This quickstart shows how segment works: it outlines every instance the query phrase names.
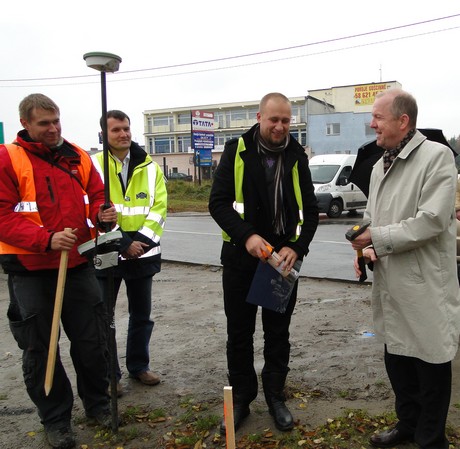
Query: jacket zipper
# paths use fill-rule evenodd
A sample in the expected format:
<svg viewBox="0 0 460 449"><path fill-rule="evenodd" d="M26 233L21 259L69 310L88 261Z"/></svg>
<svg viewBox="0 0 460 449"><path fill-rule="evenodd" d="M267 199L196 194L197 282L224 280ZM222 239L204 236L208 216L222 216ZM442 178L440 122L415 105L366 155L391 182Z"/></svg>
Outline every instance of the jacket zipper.
<svg viewBox="0 0 460 449"><path fill-rule="evenodd" d="M47 176L46 175L46 180L50 196L52 202L54 203L55 201L54 195L52 187L50 178Z"/></svg>

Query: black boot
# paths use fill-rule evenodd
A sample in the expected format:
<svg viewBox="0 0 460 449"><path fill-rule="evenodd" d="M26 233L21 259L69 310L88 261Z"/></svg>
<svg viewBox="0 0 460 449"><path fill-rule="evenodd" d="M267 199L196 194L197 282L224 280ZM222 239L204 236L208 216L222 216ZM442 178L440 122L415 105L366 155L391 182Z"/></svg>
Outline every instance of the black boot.
<svg viewBox="0 0 460 449"><path fill-rule="evenodd" d="M287 373L271 373L267 374L262 374L262 377L264 392L270 415L274 418L276 429L283 431L291 430L294 426L294 420L291 413L285 404L286 399L284 393L284 387Z"/></svg>
<svg viewBox="0 0 460 449"><path fill-rule="evenodd" d="M232 387L234 424L235 430L238 430L244 420L250 413L249 404L256 398L258 389L257 376L254 374L249 376L243 375L233 376L235 375L229 375L229 382ZM220 426L220 433L225 436L226 430L225 420L223 419Z"/></svg>
<svg viewBox="0 0 460 449"><path fill-rule="evenodd" d="M235 403L234 401L233 407L234 425L235 431L237 431L246 417L250 414L249 404L241 403ZM222 419L220 426L220 433L225 436L226 433L226 426L225 419Z"/></svg>

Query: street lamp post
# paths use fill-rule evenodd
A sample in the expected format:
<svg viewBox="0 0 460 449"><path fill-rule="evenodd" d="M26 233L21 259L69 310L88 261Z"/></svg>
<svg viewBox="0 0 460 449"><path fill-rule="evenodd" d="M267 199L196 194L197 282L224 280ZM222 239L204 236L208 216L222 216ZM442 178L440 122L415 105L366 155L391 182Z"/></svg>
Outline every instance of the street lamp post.
<svg viewBox="0 0 460 449"><path fill-rule="evenodd" d="M92 68L99 71L101 76L102 129L103 141L103 155L104 163L103 167L104 175L104 194L105 208L110 208L110 186L109 163L109 150L107 130L107 106L106 83L106 72L114 73L118 70L121 59L119 56L110 53L96 52L93 52L82 55L88 67ZM115 326L115 305L114 284L113 267L107 267L106 283L104 291L106 309L108 313L108 348L110 360L111 413L112 421L112 430L117 433L118 429L117 377L116 371L117 363ZM105 225L105 231L109 232L111 228L110 223Z"/></svg>

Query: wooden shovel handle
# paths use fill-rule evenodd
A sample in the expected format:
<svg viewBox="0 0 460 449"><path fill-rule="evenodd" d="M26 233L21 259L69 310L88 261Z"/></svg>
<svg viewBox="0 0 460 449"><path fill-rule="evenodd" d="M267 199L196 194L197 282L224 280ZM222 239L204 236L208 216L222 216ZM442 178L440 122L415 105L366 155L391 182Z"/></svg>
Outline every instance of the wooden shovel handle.
<svg viewBox="0 0 460 449"><path fill-rule="evenodd" d="M68 260L68 251L64 250L61 253L60 261L57 284L55 299L53 316L50 339L47 363L45 379L45 393L47 397L51 390L53 382L59 334L60 321L64 294ZM71 231L71 228L65 228L65 231Z"/></svg>

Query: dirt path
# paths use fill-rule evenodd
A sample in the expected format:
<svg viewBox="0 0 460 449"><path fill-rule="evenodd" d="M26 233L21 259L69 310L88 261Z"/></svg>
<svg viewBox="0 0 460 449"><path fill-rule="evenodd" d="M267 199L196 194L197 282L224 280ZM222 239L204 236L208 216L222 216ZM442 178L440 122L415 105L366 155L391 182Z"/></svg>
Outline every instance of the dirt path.
<svg viewBox="0 0 460 449"><path fill-rule="evenodd" d="M393 399L382 361L382 347L371 334L370 286L339 282L302 278L299 287L299 297L291 328L291 370L288 380L289 406L301 425L312 428L325 423L327 419L341 415L346 409L364 409L374 414L392 410ZM164 422L147 426L122 445L114 445L125 449L144 448L160 448L164 435L173 428L174 418L184 413L184 402L206 403L210 413L221 416L223 388L226 384L225 334L225 319L222 302L221 273L218 267L199 266L165 263L162 272L154 278L153 299L155 325L151 346L152 368L162 376L162 383L155 387L146 387L124 376L123 383L126 393L119 401L119 412L125 413L134 407L150 410L161 409L166 411L167 418ZM47 448L39 420L23 384L21 368L21 354L10 333L6 319L7 299L6 276L0 275L0 329L1 341L0 364L0 447L9 449L36 448ZM107 447L94 440L95 431L84 419L80 399L75 397L74 426L77 436L77 447L83 449ZM258 397L251 407L252 413L238 435L258 432L274 427L260 391ZM449 421L454 428L460 428L460 357L454 363L454 384ZM124 291L121 291L117 307L117 338L121 355L123 353L127 324L127 308ZM68 356L68 342L64 337L61 341L61 353L73 385L76 380ZM257 371L262 369L262 338L259 321L255 341ZM130 429L128 425L120 428L126 433Z"/></svg>

